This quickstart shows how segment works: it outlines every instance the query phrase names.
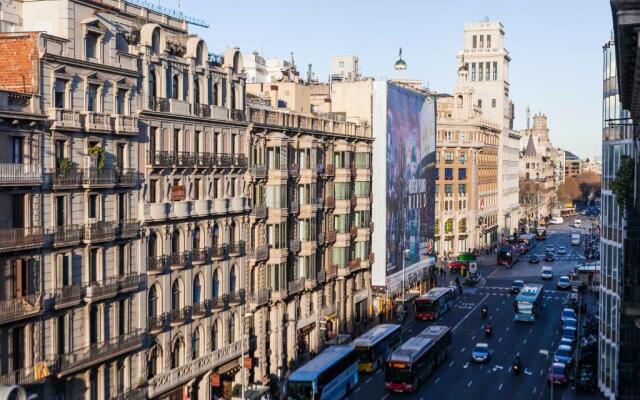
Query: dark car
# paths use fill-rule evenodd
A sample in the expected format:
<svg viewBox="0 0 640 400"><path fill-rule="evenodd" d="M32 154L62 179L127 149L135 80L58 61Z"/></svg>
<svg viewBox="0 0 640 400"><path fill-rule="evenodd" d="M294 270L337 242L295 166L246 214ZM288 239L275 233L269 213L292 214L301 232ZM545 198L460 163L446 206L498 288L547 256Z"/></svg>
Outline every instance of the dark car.
<svg viewBox="0 0 640 400"><path fill-rule="evenodd" d="M531 263L539 263L540 261L539 257L535 254L531 254L528 259L528 262Z"/></svg>
<svg viewBox="0 0 640 400"><path fill-rule="evenodd" d="M449 271L452 272L459 273L462 268L467 268L468 264L468 262L460 260L453 260L448 262Z"/></svg>
<svg viewBox="0 0 640 400"><path fill-rule="evenodd" d="M520 280L514 280L511 287L511 293L514 294L518 294L523 287L524 287L524 281Z"/></svg>
<svg viewBox="0 0 640 400"><path fill-rule="evenodd" d="M476 273L470 273L466 278L464 281L464 285L467 286L474 286L478 284L480 282L481 278L480 274Z"/></svg>
<svg viewBox="0 0 640 400"><path fill-rule="evenodd" d="M566 365L562 363L554 362L549 369L548 374L548 381L553 384L564 385L568 384L568 369Z"/></svg>
<svg viewBox="0 0 640 400"><path fill-rule="evenodd" d="M554 253L550 252L546 252L545 255L545 261L553 261L555 260L555 256Z"/></svg>
<svg viewBox="0 0 640 400"><path fill-rule="evenodd" d="M578 371L578 375L576 383L576 390L579 392L583 392L596 393L597 391L595 375L594 368L591 366L582 366Z"/></svg>

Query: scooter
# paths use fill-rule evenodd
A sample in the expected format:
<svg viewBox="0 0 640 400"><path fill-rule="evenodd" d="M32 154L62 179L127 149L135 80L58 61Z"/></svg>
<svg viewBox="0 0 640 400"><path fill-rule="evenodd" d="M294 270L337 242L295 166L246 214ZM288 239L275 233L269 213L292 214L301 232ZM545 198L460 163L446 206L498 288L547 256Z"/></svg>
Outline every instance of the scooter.
<svg viewBox="0 0 640 400"><path fill-rule="evenodd" d="M491 336L492 334L492 328L490 327L485 327L484 332L485 332L485 336Z"/></svg>
<svg viewBox="0 0 640 400"><path fill-rule="evenodd" d="M521 371L521 367L520 363L514 362L513 366L512 364L512 369L515 375L520 375Z"/></svg>
<svg viewBox="0 0 640 400"><path fill-rule="evenodd" d="M482 317L484 320L488 315L488 309L483 307L481 311Z"/></svg>

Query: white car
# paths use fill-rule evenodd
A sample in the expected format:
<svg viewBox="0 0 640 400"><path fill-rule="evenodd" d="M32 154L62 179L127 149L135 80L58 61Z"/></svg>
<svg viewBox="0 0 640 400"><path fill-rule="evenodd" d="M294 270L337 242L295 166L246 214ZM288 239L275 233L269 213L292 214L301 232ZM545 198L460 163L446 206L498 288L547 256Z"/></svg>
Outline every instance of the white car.
<svg viewBox="0 0 640 400"><path fill-rule="evenodd" d="M541 278L544 280L548 280L553 279L553 267L549 266L543 266L541 272Z"/></svg>
<svg viewBox="0 0 640 400"><path fill-rule="evenodd" d="M559 246L558 249L558 254L565 254L567 253L566 249L567 248L563 246Z"/></svg>

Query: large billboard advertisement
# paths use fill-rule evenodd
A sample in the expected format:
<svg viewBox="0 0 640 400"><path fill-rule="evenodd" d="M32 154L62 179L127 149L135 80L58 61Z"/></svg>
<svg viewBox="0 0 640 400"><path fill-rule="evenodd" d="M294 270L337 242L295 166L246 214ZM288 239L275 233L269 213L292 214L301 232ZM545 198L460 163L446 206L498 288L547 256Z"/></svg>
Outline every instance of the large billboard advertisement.
<svg viewBox="0 0 640 400"><path fill-rule="evenodd" d="M386 269L387 285L393 284L387 278L402 270L404 249L408 250L405 267L414 271L418 264L427 264L433 254L433 247L435 188L436 107L434 97L422 92L387 84L386 109Z"/></svg>

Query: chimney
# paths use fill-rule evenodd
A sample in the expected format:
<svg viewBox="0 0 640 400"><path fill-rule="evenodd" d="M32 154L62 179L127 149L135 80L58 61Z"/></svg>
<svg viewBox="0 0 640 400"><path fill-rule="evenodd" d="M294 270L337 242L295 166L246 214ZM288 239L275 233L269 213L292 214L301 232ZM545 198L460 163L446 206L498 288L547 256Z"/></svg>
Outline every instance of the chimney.
<svg viewBox="0 0 640 400"><path fill-rule="evenodd" d="M278 106L278 85L271 85L269 94L270 98L270 102L272 107L277 108Z"/></svg>

